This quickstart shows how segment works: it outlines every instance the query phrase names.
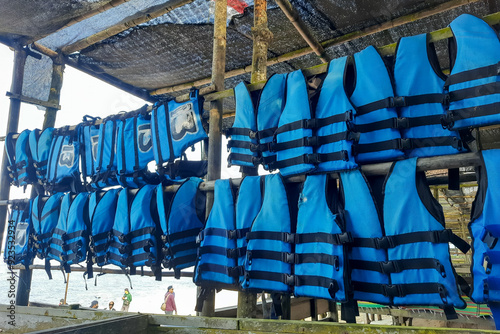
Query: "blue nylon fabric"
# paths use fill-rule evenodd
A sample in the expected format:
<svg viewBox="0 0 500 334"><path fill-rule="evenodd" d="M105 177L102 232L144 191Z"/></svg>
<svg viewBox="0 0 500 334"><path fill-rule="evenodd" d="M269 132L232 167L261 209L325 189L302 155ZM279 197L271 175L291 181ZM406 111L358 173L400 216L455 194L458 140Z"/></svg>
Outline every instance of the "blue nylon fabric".
<svg viewBox="0 0 500 334"><path fill-rule="evenodd" d="M237 249L242 250L242 254L238 257L237 264L239 268L244 268L246 264L246 252L243 252L247 246L246 232L250 231L250 229L255 218L258 214L261 208L262 203L261 176L246 176L242 181L239 188L236 206L236 230L241 232L237 237L236 244ZM244 275L239 275L239 284L243 286L244 280Z"/></svg>
<svg viewBox="0 0 500 334"><path fill-rule="evenodd" d="M234 122L232 128L238 128L247 129L256 133L257 129L256 118L254 105L249 91L246 84L244 82L240 82L234 89L235 105L236 103ZM239 160L235 157L232 157L231 153L242 154L250 157L258 157L258 152L253 152L247 148L231 147L228 159L229 164L243 166L254 167L253 162L247 162ZM231 141L241 141L257 145L257 138L252 139L248 136L242 135L231 135Z"/></svg>
<svg viewBox="0 0 500 334"><path fill-rule="evenodd" d="M263 135L259 132L277 128L282 111L284 107L286 82L288 74L273 74L267 81L261 92L257 109L257 126L259 133L258 140L259 138L259 144L270 144L273 140L273 135L267 136ZM263 158L270 157L276 157L276 153L272 152L265 148L261 153ZM269 170L269 165L263 162L264 169Z"/></svg>
<svg viewBox="0 0 500 334"><path fill-rule="evenodd" d="M56 193L50 197L42 196L37 196L33 201L31 213L31 219L33 227L34 236L38 239L33 242L39 246L34 249L37 256L41 259L46 258L53 230L56 226L58 221L61 202L64 193ZM46 236L43 238L40 236Z"/></svg>
<svg viewBox="0 0 500 334"><path fill-rule="evenodd" d="M33 251L30 236L32 232L32 225L29 213L31 209L32 200L28 203L24 204L13 204L11 207L11 212L8 219L9 229L8 237L5 244L4 255L4 261L10 265L17 264L22 264L26 266L31 265L33 258Z"/></svg>
<svg viewBox="0 0 500 334"><path fill-rule="evenodd" d="M444 221L439 221L431 215L421 199L417 191L416 168L417 158L413 158L396 162L386 182L384 192L384 220L385 234L389 236L424 231L439 231L444 229ZM446 290L446 302L463 309L466 305L459 295L450 256L448 243L413 242L413 243L399 245L388 249L388 261L407 259L418 259L423 257L437 259L443 265L446 276L442 276L440 272L434 268L405 270L399 273L390 273L391 284L408 284L431 283L436 282L442 284ZM438 293L427 293L423 294L410 294L403 297L394 297L394 305L443 305L443 301ZM435 204L442 210L436 200ZM433 199L429 190L428 196Z"/></svg>
<svg viewBox="0 0 500 334"><path fill-rule="evenodd" d="M38 129L33 130L30 134L29 139L29 144L32 157L35 168L36 176L39 182L44 182L46 178L48 159L51 145L53 137L54 128L47 128L42 131Z"/></svg>
<svg viewBox="0 0 500 334"><path fill-rule="evenodd" d="M397 49L396 59L394 68L395 92L396 96L414 96L426 94L443 94L444 80L436 74L428 58L428 50L427 33L409 37L403 37L399 42ZM442 137L446 137L460 139L458 132L445 129L440 122L439 124L425 125L401 130L403 138L411 138L424 139L428 141L430 145L433 145L433 138ZM443 103L426 103L424 104L412 105L400 108L398 116L410 119L423 116L439 115L444 117L446 113ZM429 147L420 147L405 151L406 155L410 157L425 157L441 155L446 155L459 153L459 150L451 146L431 146ZM435 144L439 144L438 140Z"/></svg>
<svg viewBox="0 0 500 334"><path fill-rule="evenodd" d="M254 221L251 230L253 232L278 232L291 233L291 220L286 191L282 177L278 174L271 174L265 176L265 191L261 209ZM291 275L291 264L276 260L258 258L252 255L250 260L247 260L245 269L251 276L252 271L263 272L267 272ZM247 252L251 252L255 250L272 251L284 253L292 253L292 248L291 244L279 240L259 239L249 239L247 246ZM257 291L278 292L288 293L291 292L291 287L284 283L272 280L249 278L244 283L244 288Z"/></svg>
<svg viewBox="0 0 500 334"><path fill-rule="evenodd" d="M86 180L87 176L92 178L95 175L98 164L97 157L97 153L99 134L99 125L87 125L82 128L80 139L80 145L82 145L82 150L84 154L82 163L82 167L84 165L85 169L82 169L82 175Z"/></svg>
<svg viewBox="0 0 500 334"><path fill-rule="evenodd" d="M301 70L297 70L288 74L286 86L286 100L284 108L279 120L278 128L284 125L297 121L311 119L312 115L308 95L306 80ZM312 135L312 129L299 128L295 130L289 131L275 135L278 144L288 142L292 140L311 137ZM292 158L300 157L306 154L312 154L314 149L310 146L302 146L300 147L282 150L277 152L277 160L278 162ZM287 167L280 168L280 173L285 176L299 174L303 174L311 171L316 167L312 164L306 163L301 163Z"/></svg>
<svg viewBox="0 0 500 334"><path fill-rule="evenodd" d="M372 45L354 55L356 70L356 83L354 91L350 97L351 104L356 107L364 106L370 103L394 96L391 81L386 67L381 57L378 52ZM369 144L402 138L398 129L387 128L359 134L359 144ZM380 161L394 160L403 156L403 152L399 150L391 149L373 152L359 153L356 157L356 163L364 163ZM356 115L354 119L354 124L368 124L383 120L396 118L397 114L395 108L383 108L361 115Z"/></svg>
<svg viewBox="0 0 500 334"><path fill-rule="evenodd" d="M353 238L381 238L383 235L382 225L379 219L378 213L369 186L362 173L358 170L354 170L340 173L341 185L343 193L345 214L346 230L351 233ZM356 247L354 246L349 248L348 258L351 260L361 260L373 262L385 262L389 259L385 250L365 247ZM353 282L368 283L389 284L390 282L388 275L373 271L361 269L353 269L351 273L351 279ZM386 304L390 304L390 299L384 295L361 291L354 290L354 299Z"/></svg>
<svg viewBox="0 0 500 334"><path fill-rule="evenodd" d="M169 253L165 255L165 259L168 264L167 267L179 270L195 265L197 254L196 237L203 228L205 224L204 219L200 219L196 211L198 188L200 184L204 180L197 178L189 178L181 184L173 196L169 198L168 194L164 193L161 184L157 186L156 192L159 215L159 219L162 233L167 239L163 246L165 249L169 249ZM180 237L174 235L177 233L186 232L190 231L188 236ZM193 245L186 249L175 251L176 247L182 247L190 244ZM178 262L183 258L182 262Z"/></svg>
<svg viewBox="0 0 500 334"><path fill-rule="evenodd" d="M145 228L156 228L156 224L157 224L151 211L151 202L153 198L156 187L155 185L144 185L137 193L130 208L130 233ZM153 231L131 238L131 244L142 243L147 242L148 244L143 247L132 250L131 256L132 260L129 264L131 266L148 266L150 267L156 265L158 261L157 246L157 241L153 230ZM145 254L149 257L145 260L140 257Z"/></svg>
<svg viewBox="0 0 500 334"><path fill-rule="evenodd" d="M471 298L477 303L481 303L496 302L500 301L500 287L493 282L500 277L500 267L497 263L497 255L489 258L489 254L500 251L500 243L488 243L487 231L494 238L500 237L500 224L493 218L500 214L500 208L497 204L498 194L498 186L500 183L500 175L497 167L500 162L500 149L482 151L482 155L484 164L480 168L480 179L478 180L479 186L474 204L474 213L477 209L481 213L478 217L473 217L468 227L472 238L472 250L473 248L471 271L473 275L472 293ZM485 267L489 262L491 269L487 271ZM495 289L495 285L499 288Z"/></svg>
<svg viewBox="0 0 500 334"><path fill-rule="evenodd" d="M59 191L69 190L69 187L64 183L76 181L80 181L79 158L79 139L80 127L77 127L76 129L70 132L56 133L52 141L49 155L47 171L47 183L60 188Z"/></svg>
<svg viewBox="0 0 500 334"><path fill-rule="evenodd" d="M32 161L29 143L30 130L23 130L18 136L16 140L15 151L15 157L18 186L24 186L33 183L36 179L35 172Z"/></svg>
<svg viewBox="0 0 500 334"><path fill-rule="evenodd" d="M349 112L354 116L354 108L346 95L344 85L344 74L348 57L342 57L331 61L328 68L328 73L322 85L315 113L315 118L326 118L330 116L342 114ZM324 154L339 152L344 151L347 155L349 161L339 160L322 162L318 164L317 172L324 172L346 170L356 168L357 164L352 155L352 141L344 140L335 142L324 144L317 148L317 153ZM326 136L340 133L348 131L348 122L338 122L318 128L316 132L316 136Z"/></svg>
<svg viewBox="0 0 500 334"><path fill-rule="evenodd" d="M307 243L296 243L295 248L295 254L323 254L338 257L338 267L334 265L319 262L296 262L294 268L294 273L298 278L312 276L316 276L325 279L338 286L338 291L329 291L329 285L295 285L293 294L297 297L306 297L327 299L339 301L345 301L347 297L346 290L346 281L347 277L346 268L346 249L344 245L338 245L322 242L309 242ZM326 201L327 174L320 175L309 175L306 179L303 190L300 196L298 204L298 217L296 233L297 236L306 235L312 235L316 233L339 234L345 232L345 227L340 224L341 221L338 213L331 211ZM315 224L312 222L321 222Z"/></svg>
<svg viewBox="0 0 500 334"><path fill-rule="evenodd" d="M120 120L113 119L109 119L99 126L99 133L96 156L97 163L95 166L95 173L92 179L92 187L97 188L101 188L109 186L118 185L118 182L116 178L117 170L117 156L116 152L117 142L117 125Z"/></svg>
<svg viewBox="0 0 500 334"><path fill-rule="evenodd" d="M486 22L481 19L469 14L463 14L451 22L450 24L457 47L457 53L456 58L450 73L450 77L456 74L483 67L490 65L494 65L500 63L500 43L498 35ZM450 112L466 108L491 105L500 108L500 94L494 94L486 95L460 100L451 100L449 107ZM492 115L484 116L476 116L471 113L470 118L454 121L453 129L460 129L470 127L476 127L500 123L500 114L496 113ZM458 90L466 88L477 87L490 83L498 83L500 80L500 75L495 75L488 77L459 83L449 86L449 92L452 93Z"/></svg>
<svg viewBox="0 0 500 334"><path fill-rule="evenodd" d="M214 192L214 203L206 223L205 228L202 232L203 236L199 245L200 252L209 247L219 247L226 250L236 248L236 240L232 239L227 236L221 236L211 233L212 229L218 229L226 231L236 230L235 208L234 197L230 179L224 180L220 179L215 181ZM224 286L235 285L237 281L235 278L225 273L217 272L203 269L203 266L210 265L218 265L227 268L232 268L236 267L236 260L225 255L215 253L207 251L206 253L200 253L197 261L193 280L197 285L204 286Z"/></svg>
<svg viewBox="0 0 500 334"><path fill-rule="evenodd" d="M130 241L126 240L120 241L119 237L128 235L131 230L130 208L136 194L135 190L129 188L120 189L118 196L116 213L112 230L112 235L108 249L108 262L122 268L127 267L130 256L130 252L120 253L120 247L126 247L130 245Z"/></svg>
<svg viewBox="0 0 500 334"><path fill-rule="evenodd" d="M111 233L114 223L115 214L117 205L118 195L120 189L111 189L103 193L99 192L95 192L90 195L89 204L89 212L91 231L91 235L94 239L90 246L102 248L104 246L105 248L94 253L97 258L96 264L100 266L107 264L107 262L105 258L108 251L108 247L109 241L108 237L103 238L99 238L99 240L95 240L95 236L105 233Z"/></svg>

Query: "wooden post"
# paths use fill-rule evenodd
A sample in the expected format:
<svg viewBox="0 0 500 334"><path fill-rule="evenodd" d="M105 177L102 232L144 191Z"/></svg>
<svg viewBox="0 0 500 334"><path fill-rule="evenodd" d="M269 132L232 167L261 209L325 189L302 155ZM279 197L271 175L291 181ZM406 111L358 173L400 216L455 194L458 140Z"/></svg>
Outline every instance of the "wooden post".
<svg viewBox="0 0 500 334"><path fill-rule="evenodd" d="M14 52L14 63L11 87L11 93L22 95L22 88L26 56L26 52L20 48ZM12 98L10 100L9 114L7 122L6 134L13 132L18 132L19 116L20 112L21 100ZM10 186L8 177L7 164L8 159L4 149L2 163L0 169L0 200L8 200L10 196ZM6 225L7 206L3 204L0 208L0 244L2 251L4 248L2 242Z"/></svg>
<svg viewBox="0 0 500 334"><path fill-rule="evenodd" d="M53 62L53 68L51 85L48 102L52 102L55 105L59 105L60 99L60 94L62 86L63 78L64 64L61 56L59 55L58 57L52 58ZM19 276L18 289L16 297L16 304L18 305L27 306L29 302L29 296L31 288L32 274L32 269L20 269ZM47 108L45 114L42 129L49 127L54 127L56 118L57 108ZM31 194L32 199L37 195L33 187Z"/></svg>
<svg viewBox="0 0 500 334"><path fill-rule="evenodd" d="M227 0L215 0L214 34L213 45L212 82L216 91L224 91L225 56L226 58L226 32L227 10ZM221 173L221 134L223 107L222 100L210 102L209 136L208 155L208 167L207 180L213 180L220 179ZM201 315L214 317L215 313L215 292L212 290L205 301ZM207 217L212 207L214 200L214 192L207 192Z"/></svg>
<svg viewBox="0 0 500 334"><path fill-rule="evenodd" d="M70 273L67 273L66 285L64 298L63 305L66 305L67 303L67 295L69 283Z"/></svg>

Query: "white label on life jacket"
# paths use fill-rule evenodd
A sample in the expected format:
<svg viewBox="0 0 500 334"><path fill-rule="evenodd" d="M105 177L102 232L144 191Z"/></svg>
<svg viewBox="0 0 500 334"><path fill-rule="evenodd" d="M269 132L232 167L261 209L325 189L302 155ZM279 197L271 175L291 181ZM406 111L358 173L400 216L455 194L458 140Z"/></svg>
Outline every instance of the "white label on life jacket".
<svg viewBox="0 0 500 334"><path fill-rule="evenodd" d="M172 137L172 140L178 141L184 138L187 133L195 133L198 131L196 121L196 117L194 112L193 103L187 103L178 107L170 112L170 125Z"/></svg>
<svg viewBox="0 0 500 334"><path fill-rule="evenodd" d="M148 122L147 124L143 124L138 126L138 130L137 137L138 147L140 151L141 152L145 153L152 149L152 145L151 126Z"/></svg>
<svg viewBox="0 0 500 334"><path fill-rule="evenodd" d="M27 241L27 231L29 224L24 222L19 222L16 227L15 236L15 243L16 247L18 247L23 248L25 245Z"/></svg>
<svg viewBox="0 0 500 334"><path fill-rule="evenodd" d="M63 145L60 154L58 164L61 166L66 166L69 168L73 167L75 155L74 152L74 146L72 145Z"/></svg>

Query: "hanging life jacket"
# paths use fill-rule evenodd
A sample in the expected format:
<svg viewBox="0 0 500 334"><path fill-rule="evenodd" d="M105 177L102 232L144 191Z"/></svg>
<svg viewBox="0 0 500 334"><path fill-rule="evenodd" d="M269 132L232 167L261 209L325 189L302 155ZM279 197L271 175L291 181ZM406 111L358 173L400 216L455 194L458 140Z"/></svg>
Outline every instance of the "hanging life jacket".
<svg viewBox="0 0 500 334"><path fill-rule="evenodd" d="M280 117L278 127L274 135L276 140L273 139L272 150L277 152L276 161L270 165L274 169L280 169L280 173L284 176L288 176L298 174L304 174L311 171L315 168L314 163L318 160L313 158L313 148L309 140L313 133L311 122L312 114L308 95L306 79L300 69L288 74L286 85L286 96L285 105L282 113Z"/></svg>
<svg viewBox="0 0 500 334"><path fill-rule="evenodd" d="M372 45L354 55L354 65L349 67L344 80L353 84L354 87L347 87L350 93L350 100L355 109L354 126L353 130L360 133L359 142L352 148L357 163L363 163L393 160L403 157L401 136L399 131L394 124L397 120L397 113L395 108L400 106L401 99L395 98L390 77L383 60L377 51Z"/></svg>
<svg viewBox="0 0 500 334"><path fill-rule="evenodd" d="M420 35L402 38L398 41L394 71L395 93L402 101L403 106L398 109L399 115L398 122L403 139L407 143L405 152L408 157L424 157L454 154L459 153L463 148L458 132L443 128L442 122L445 117L444 98L443 90L445 77L441 71L433 45L429 43L430 34L420 34Z"/></svg>
<svg viewBox="0 0 500 334"><path fill-rule="evenodd" d="M241 82L234 87L234 96L236 105L234 122L232 127L227 130L226 135L232 138L227 143L227 148L230 153L228 156L228 167L235 165L246 167L256 167L259 160L257 129L256 111L252 95L245 82Z"/></svg>
<svg viewBox="0 0 500 334"><path fill-rule="evenodd" d="M32 228L32 224L30 220L31 202L27 203L22 200L18 201L14 200L11 206L11 211L8 220L8 229L4 252L4 262L9 265L22 264L27 268L32 264L33 258L33 252L31 238Z"/></svg>
<svg viewBox="0 0 500 334"><path fill-rule="evenodd" d="M35 255L40 259L46 259L45 264L45 269L50 280L52 278L50 269L50 265L48 257L49 248L53 233L58 221L61 203L64 193L56 193L51 196L46 196L38 195L33 201L31 212L31 219L33 231L33 247Z"/></svg>
<svg viewBox="0 0 500 334"><path fill-rule="evenodd" d="M257 108L257 137L259 145L258 147L264 169L269 170L271 167L268 165L276 161L276 152L271 151L270 146L273 140L275 131L278 127L280 117L282 113L285 102L285 92L286 87L287 73L282 74L275 74L270 77L261 91Z"/></svg>
<svg viewBox="0 0 500 334"><path fill-rule="evenodd" d="M88 206L89 194L85 192L77 194L71 193L65 194L62 200L60 212L57 225L54 229L48 254L49 258L57 260L68 274L71 270L70 265L79 263L86 260L89 241L89 224Z"/></svg>
<svg viewBox="0 0 500 334"><path fill-rule="evenodd" d="M96 173L97 163L98 165L97 156L97 151L99 136L99 125L94 124L97 119L86 115L82 126L80 134L80 148L82 163L82 176L85 186L87 186L92 178Z"/></svg>
<svg viewBox="0 0 500 334"><path fill-rule="evenodd" d="M96 158L97 162L95 166L95 173L92 177L91 187L98 189L111 186L118 185L117 176L117 153L116 149L117 145L117 129L119 121L117 116L109 116L100 126L97 147Z"/></svg>
<svg viewBox="0 0 500 334"><path fill-rule="evenodd" d="M383 198L383 237L358 238L354 232L353 246L359 248L369 248L386 251L387 261L375 262L368 258L356 260L348 259L353 270L360 269L364 271L357 274L365 281L361 282L352 280L353 290L389 298L389 305L414 305L437 306L443 308L448 319L457 318L453 307L462 308L466 306L459 293L455 273L451 263L448 243L452 242L460 249L467 251L469 245L444 227L444 215L438 202L432 196L425 181L425 174L416 172L416 157L394 163L386 179L382 190ZM363 216L363 223L351 221L349 227L356 229L374 229L366 224L366 220ZM377 282L374 274L369 278L370 271L376 274L381 273L388 276L389 284ZM351 211L361 208L359 197L356 197L355 204ZM344 189L357 184L346 184L347 179L342 179ZM373 219L376 235L380 225ZM358 194L359 190L354 188L348 191ZM402 214L402 212L412 212L408 215ZM349 198L345 197L347 207Z"/></svg>
<svg viewBox="0 0 500 334"><path fill-rule="evenodd" d="M159 244L157 240L157 235L160 231L158 214L156 202L155 185L145 185L137 192L130 207L130 232L124 237L130 248L126 249L126 253L130 254L127 265L131 267L147 266L151 268L157 280L161 280L161 260L159 257Z"/></svg>
<svg viewBox="0 0 500 334"><path fill-rule="evenodd" d="M317 172L328 172L344 170L356 168L357 164L354 160L352 153L352 148L353 142L357 139L356 134L350 131L350 125L354 116L354 108L346 95L344 87L344 77L347 66L348 57L342 57L331 61L328 67L328 73L322 85L315 113L315 144L317 147L315 151L320 162L317 167Z"/></svg>
<svg viewBox="0 0 500 334"><path fill-rule="evenodd" d="M54 137L52 141L48 160L47 173L47 179L45 187L47 191L54 193L68 191L78 192L82 190L81 184L79 164L79 141L80 125L73 130L69 130L69 127L57 129L53 132Z"/></svg>
<svg viewBox="0 0 500 334"><path fill-rule="evenodd" d="M108 263L107 258L108 249L110 241L110 236L112 232L117 204L119 189L114 188L107 191L98 191L91 194L89 201L90 233L89 239L90 243L90 249L87 270L90 279L92 276L92 262L102 267Z"/></svg>
<svg viewBox="0 0 500 334"><path fill-rule="evenodd" d="M450 23L453 36L449 43L451 70L445 84L445 90L449 98L449 107L447 117L448 126L452 129L459 129L484 126L500 123L500 73L499 69L500 59L500 40L497 32L481 19L469 14L463 14Z"/></svg>
<svg viewBox="0 0 500 334"><path fill-rule="evenodd" d="M263 190L265 177L261 176L245 176L242 181L239 188L235 210L236 210L236 229L234 233L236 237L236 250L230 250L230 256L237 259L237 271L239 278L239 285L242 287L245 279L244 272L247 258L246 254L247 248L247 234L250 230L253 222L255 218L258 214L261 208L263 196ZM252 197L248 195L252 193Z"/></svg>
<svg viewBox="0 0 500 334"><path fill-rule="evenodd" d="M199 186L203 180L198 178L190 178L183 181L175 193L169 192L164 192L162 184L158 185L156 191L159 219L162 232L161 238L162 244L162 254L163 258L162 263L165 268L174 269L175 278L180 278L180 270L189 267L194 266L197 258L197 247L196 238L205 225L205 212L206 198L205 193L199 190Z"/></svg>
<svg viewBox="0 0 500 334"><path fill-rule="evenodd" d="M178 103L174 100L161 104L155 104L152 111L151 124L154 157L160 174L164 172L163 167L164 163L171 162L180 157L187 148L208 137L202 125L201 117L203 108L203 98L198 96L198 90L190 92L190 100L183 103Z"/></svg>
<svg viewBox="0 0 500 334"><path fill-rule="evenodd" d="M475 303L487 303L491 310L495 321L496 328L500 329L500 244L498 240L500 236L500 225L496 218L500 216L499 208L497 204L500 180L497 170L500 159L500 149L482 151L482 164L476 169L478 183L479 187L472 208L471 220L468 226L472 240L472 258L471 271L473 278L471 297Z"/></svg>
<svg viewBox="0 0 500 334"><path fill-rule="evenodd" d="M108 262L124 269L129 266L131 253L131 244L128 236L131 230L131 206L138 189L125 188L120 190L118 195L116 211L115 213L113 226L110 238L110 243L108 248L107 257ZM130 266L130 274L135 274L135 267Z"/></svg>
<svg viewBox="0 0 500 334"><path fill-rule="evenodd" d="M147 167L148 163L154 160L154 155L152 147L151 126L150 119L140 112L132 117L125 118L119 121L117 139L117 158L118 182L124 187L131 187L138 188L149 183L156 183L157 174L150 173Z"/></svg>
<svg viewBox="0 0 500 334"><path fill-rule="evenodd" d="M262 291L287 294L293 291L294 279L292 275L292 265L287 255L293 253L294 236L292 232L292 216L284 182L280 174L271 174L265 176L264 195L261 209L252 224L251 230L247 235L247 257L245 265L245 279L242 287L251 291Z"/></svg>
<svg viewBox="0 0 500 334"><path fill-rule="evenodd" d="M289 260L294 262L294 297L306 297L327 299L339 301L346 301L348 295L347 248L347 244L352 241L350 234L346 232L343 216L343 212L339 212L338 207L336 180L329 180L326 174L320 175L309 175L306 179L303 190L300 194L297 224L295 239L295 252Z"/></svg>
<svg viewBox="0 0 500 334"><path fill-rule="evenodd" d="M25 130L18 134L16 139L14 141L14 134L9 134L6 139L6 151L9 162L7 168L12 184L16 186L24 186L36 182L36 176L30 149L29 142L30 130Z"/></svg>
<svg viewBox="0 0 500 334"><path fill-rule="evenodd" d="M30 150L35 170L36 177L39 184L43 184L46 179L48 160L51 145L53 137L54 128L47 128L43 130L35 129L30 133L29 138L29 142Z"/></svg>
<svg viewBox="0 0 500 334"><path fill-rule="evenodd" d="M238 281L238 274L236 270L236 258L231 256L230 252L236 250L235 217L235 194L230 179L224 180L220 179L215 181L214 190L214 203L206 223L205 227L199 234L197 241L199 243L198 258L195 269L193 280L195 284L200 286L204 289L211 288L235 288Z"/></svg>

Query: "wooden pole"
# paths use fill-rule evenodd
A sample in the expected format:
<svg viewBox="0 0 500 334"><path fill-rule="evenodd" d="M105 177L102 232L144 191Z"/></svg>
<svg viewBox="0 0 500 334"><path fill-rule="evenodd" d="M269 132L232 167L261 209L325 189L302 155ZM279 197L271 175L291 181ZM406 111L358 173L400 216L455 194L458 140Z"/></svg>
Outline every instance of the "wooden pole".
<svg viewBox="0 0 500 334"><path fill-rule="evenodd" d="M66 286L65 291L64 300L63 304L66 305L67 301L67 295L69 283L70 273L67 273Z"/></svg>
<svg viewBox="0 0 500 334"><path fill-rule="evenodd" d="M14 62L11 87L10 91L15 94L20 94L21 96L26 56L26 52L20 48L14 52ZM19 119L21 103L20 99L11 99L10 101L9 114L7 122L6 134L13 132L18 132ZM8 177L7 164L8 159L4 149L2 163L0 169L0 200L9 200L10 194L10 185ZM4 249L2 242L6 225L7 206L0 206L0 249Z"/></svg>
<svg viewBox="0 0 500 334"><path fill-rule="evenodd" d="M224 80L226 49L226 32L227 10L227 0L215 0L213 51L212 74L212 83L217 91L224 90ZM213 180L220 179L221 173L221 135L222 121L223 105L222 101L212 101L210 105L209 140L208 147L208 167L207 180ZM213 317L215 314L215 292L212 290L205 301L201 315ZM207 218L214 202L214 196L213 192L207 192Z"/></svg>

